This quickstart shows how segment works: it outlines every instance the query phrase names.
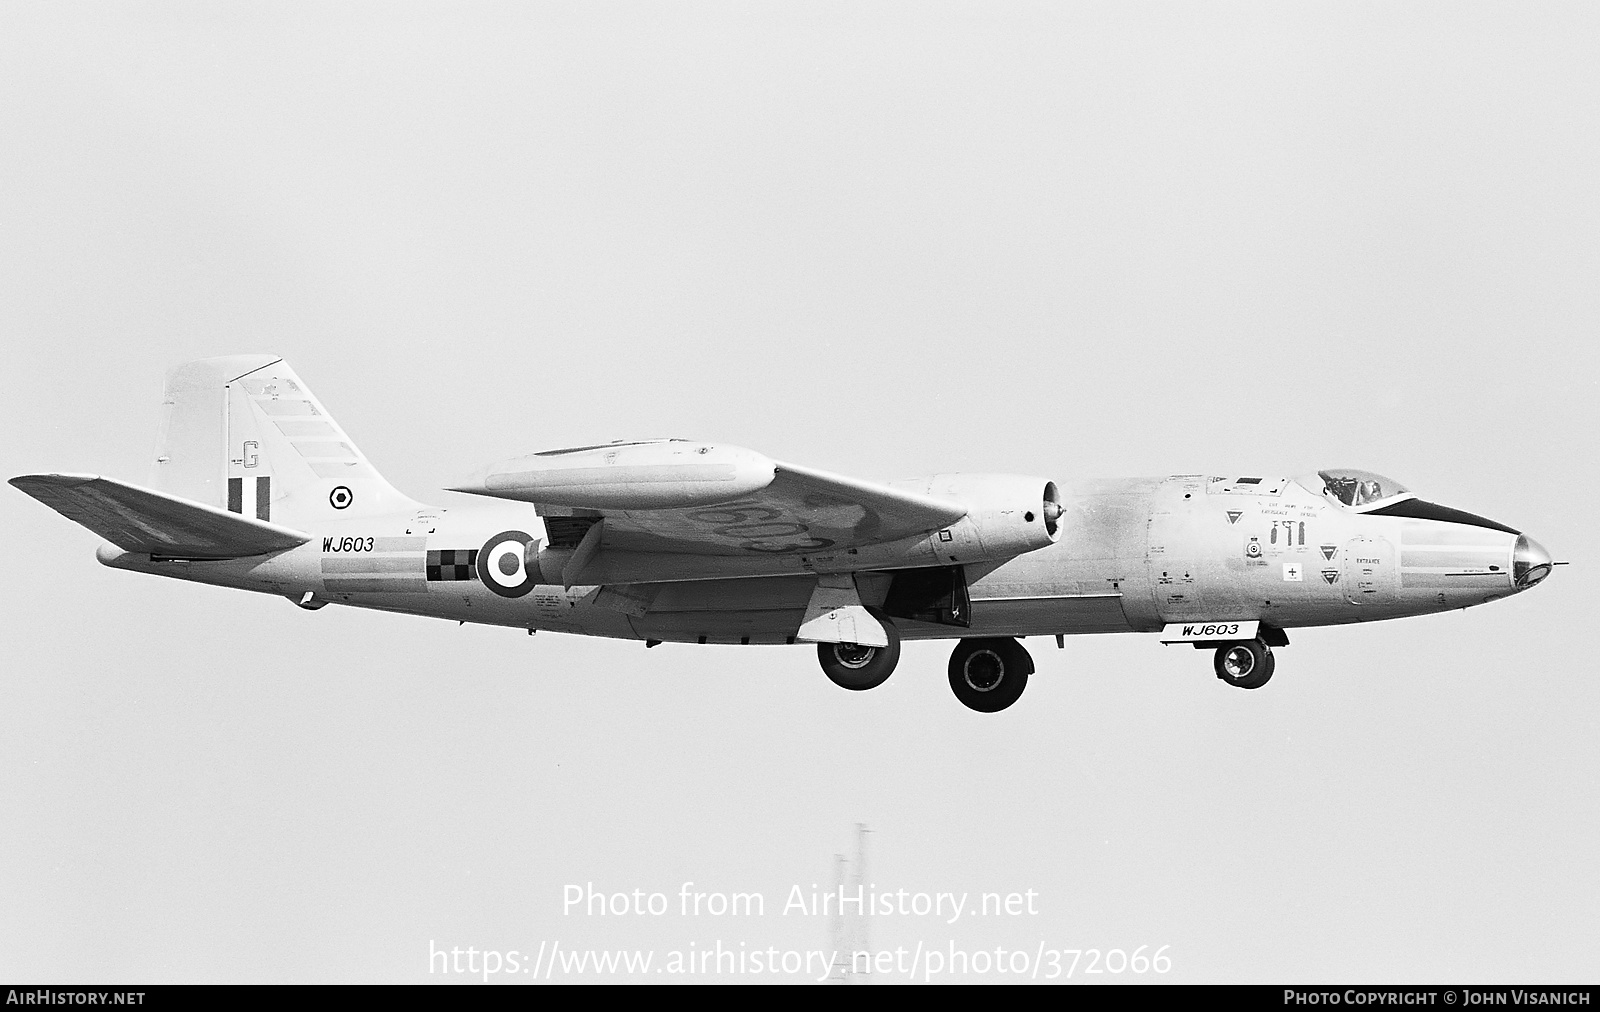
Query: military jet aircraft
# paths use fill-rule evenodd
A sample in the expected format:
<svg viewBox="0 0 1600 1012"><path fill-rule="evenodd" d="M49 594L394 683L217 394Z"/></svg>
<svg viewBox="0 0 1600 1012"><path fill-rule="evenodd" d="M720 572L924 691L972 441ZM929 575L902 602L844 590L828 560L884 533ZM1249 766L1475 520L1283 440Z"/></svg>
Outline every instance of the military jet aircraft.
<svg viewBox="0 0 1600 1012"><path fill-rule="evenodd" d="M444 508L413 501L388 484L288 365L275 356L238 356L189 362L168 374L153 476L148 488L88 474L29 474L11 483L108 540L96 557L110 567L280 595L311 611L331 603L504 626L660 642L735 644L815 644L826 676L847 690L869 690L891 676L904 640L955 639L947 676L957 699L975 711L998 712L1018 699L1035 667L1020 637L1139 631L1214 651L1217 677L1251 690L1268 682L1289 629L1388 619L1472 606L1526 590L1549 576L1553 560L1539 544L1509 526L1425 500L1385 476L1332 468L1297 477L1229 474L1070 481L1007 474L947 474L883 484L772 460L746 448L674 439L617 442L543 451L488 465L452 489L481 497Z"/></svg>

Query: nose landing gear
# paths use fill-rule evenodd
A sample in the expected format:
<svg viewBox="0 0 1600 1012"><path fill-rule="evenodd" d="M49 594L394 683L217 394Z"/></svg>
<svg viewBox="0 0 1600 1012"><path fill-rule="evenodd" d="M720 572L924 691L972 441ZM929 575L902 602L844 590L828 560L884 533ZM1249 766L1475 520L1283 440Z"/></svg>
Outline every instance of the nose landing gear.
<svg viewBox="0 0 1600 1012"><path fill-rule="evenodd" d="M1275 659L1269 646L1259 639L1224 644L1216 649L1214 667L1218 678L1231 685L1246 689L1256 689L1266 684L1275 670Z"/></svg>
<svg viewBox="0 0 1600 1012"><path fill-rule="evenodd" d="M990 713L1005 709L1020 697L1034 668L1031 656L1016 640L1008 638L973 638L959 640L949 663L949 682L956 696L963 704L976 711Z"/></svg>

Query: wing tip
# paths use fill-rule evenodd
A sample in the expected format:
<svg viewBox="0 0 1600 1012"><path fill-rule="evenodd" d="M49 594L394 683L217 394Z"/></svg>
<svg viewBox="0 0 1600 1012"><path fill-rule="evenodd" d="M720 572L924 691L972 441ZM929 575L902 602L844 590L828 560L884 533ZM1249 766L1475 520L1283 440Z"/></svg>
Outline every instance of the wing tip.
<svg viewBox="0 0 1600 1012"><path fill-rule="evenodd" d="M62 472L50 472L48 473L31 473L18 475L8 479L8 483L22 491L29 492L29 486L75 487L99 480L101 476L95 474Z"/></svg>

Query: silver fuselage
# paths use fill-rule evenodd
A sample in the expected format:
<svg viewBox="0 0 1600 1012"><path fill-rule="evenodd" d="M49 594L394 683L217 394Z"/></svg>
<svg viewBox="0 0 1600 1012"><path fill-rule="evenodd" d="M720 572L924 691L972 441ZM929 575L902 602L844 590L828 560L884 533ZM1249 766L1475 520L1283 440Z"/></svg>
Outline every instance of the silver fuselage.
<svg viewBox="0 0 1600 1012"><path fill-rule="evenodd" d="M1469 523L1359 514L1289 479L1242 486L1201 475L1062 483L1062 535L1057 543L998 564L969 565L970 625L961 626L895 619L902 638L912 639L1156 631L1171 622L1258 620L1283 629L1386 619L1468 607L1516 592L1512 574L1518 535ZM228 561L165 561L104 546L98 557L113 567L280 595L311 606L333 603L478 623L620 638L709 643L792 643L817 580L813 574L633 585L619 588L542 586L517 599L495 595L465 567L429 570L429 564L475 548L497 532L517 528L542 537L542 524L530 506L476 501L459 507L353 518L346 527L317 532L310 543L282 553ZM861 599L868 605L881 604L892 579L887 573L857 573Z"/></svg>

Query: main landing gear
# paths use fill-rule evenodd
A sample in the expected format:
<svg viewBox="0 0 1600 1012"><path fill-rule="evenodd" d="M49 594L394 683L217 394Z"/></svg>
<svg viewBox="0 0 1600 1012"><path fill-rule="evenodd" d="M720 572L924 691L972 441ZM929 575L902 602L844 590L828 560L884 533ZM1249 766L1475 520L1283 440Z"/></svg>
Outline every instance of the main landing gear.
<svg viewBox="0 0 1600 1012"><path fill-rule="evenodd" d="M1246 689L1260 688L1271 678L1275 668L1275 659L1268 644L1259 639L1222 644L1215 653L1214 667L1218 678L1231 685Z"/></svg>
<svg viewBox="0 0 1600 1012"><path fill-rule="evenodd" d="M1034 666L1028 651L1013 638L971 638L958 641L949 663L949 682L957 698L968 707L979 712L998 712L1016 702L1024 690ZM819 661L827 677L842 688L858 691L874 688L886 681L896 667L900 654L900 638L892 623L885 621L883 625L890 642L885 648L842 643L818 644Z"/></svg>
<svg viewBox="0 0 1600 1012"><path fill-rule="evenodd" d="M882 621L882 625L890 640L886 647L874 647L840 643L823 643L818 645L819 661L827 677L842 688L858 691L874 688L883 683L893 672L900 657L900 638L891 621Z"/></svg>
<svg viewBox="0 0 1600 1012"><path fill-rule="evenodd" d="M973 638L960 640L954 650L949 663L949 682L956 696L963 704L976 711L990 713L1005 709L1020 697L1034 668L1031 657L1025 648L1013 638Z"/></svg>

